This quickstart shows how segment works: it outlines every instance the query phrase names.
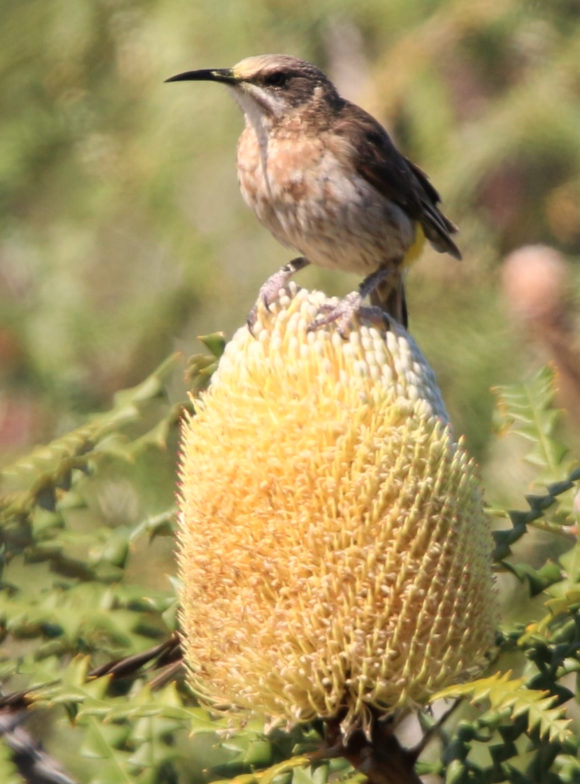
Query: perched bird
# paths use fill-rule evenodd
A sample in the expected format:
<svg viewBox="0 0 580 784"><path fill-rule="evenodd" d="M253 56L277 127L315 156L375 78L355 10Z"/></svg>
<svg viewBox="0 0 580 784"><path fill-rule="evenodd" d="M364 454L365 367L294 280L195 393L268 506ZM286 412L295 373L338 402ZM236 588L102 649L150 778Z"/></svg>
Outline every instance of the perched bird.
<svg viewBox="0 0 580 784"><path fill-rule="evenodd" d="M422 170L398 152L384 128L364 110L340 96L331 81L316 66L295 57L283 55L265 55L246 58L230 69L196 70L175 75L166 81L214 81L227 85L245 115L245 127L238 142L237 169L242 196L258 218L282 244L295 249L302 255L285 265L262 286L259 295L268 307L293 274L310 263L326 268L363 275L362 284L329 312L318 316L311 327L337 320L342 333L366 296L370 296L371 303L407 326L407 311L402 272L420 253L426 238L436 250L461 259L461 254L451 237L458 229L438 208L440 197Z"/></svg>

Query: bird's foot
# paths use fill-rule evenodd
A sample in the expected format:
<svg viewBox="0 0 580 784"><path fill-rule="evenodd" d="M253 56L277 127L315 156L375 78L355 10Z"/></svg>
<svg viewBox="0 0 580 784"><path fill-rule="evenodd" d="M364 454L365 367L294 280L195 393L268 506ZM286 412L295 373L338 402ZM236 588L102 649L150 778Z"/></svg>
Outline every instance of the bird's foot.
<svg viewBox="0 0 580 784"><path fill-rule="evenodd" d="M379 307L367 307L362 305L363 297L359 291L353 291L335 305L323 306L320 314L308 326L308 332L314 331L331 323L338 322L337 330L341 337L346 340L351 330L354 318L363 319L380 329L384 329L388 322L385 314Z"/></svg>
<svg viewBox="0 0 580 784"><path fill-rule="evenodd" d="M257 320L258 308L260 303L269 311L271 306L280 296L280 291L286 289L289 282L295 273L306 267L309 263L305 257L298 257L282 267L275 273L269 277L261 287L256 302L252 308L246 320L251 333Z"/></svg>
<svg viewBox="0 0 580 784"><path fill-rule="evenodd" d="M392 274L392 270L384 267L380 267L364 279L357 290L350 293L335 306L322 308L324 315L319 315L308 327L308 331L313 331L338 320L338 331L342 338L347 340L350 330L352 321L355 316L370 322L372 326L376 326L380 329L384 329L388 322L383 309L379 307L362 307L362 301L376 289L379 284L385 280Z"/></svg>

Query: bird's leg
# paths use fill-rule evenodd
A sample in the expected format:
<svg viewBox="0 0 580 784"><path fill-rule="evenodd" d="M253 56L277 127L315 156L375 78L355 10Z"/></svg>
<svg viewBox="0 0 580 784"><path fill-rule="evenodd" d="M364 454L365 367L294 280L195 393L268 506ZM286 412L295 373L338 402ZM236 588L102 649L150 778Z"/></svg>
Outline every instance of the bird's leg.
<svg viewBox="0 0 580 784"><path fill-rule="evenodd" d="M382 326L385 322L384 314L379 308L373 307L362 308L362 302L381 282L391 275L393 271L384 267L380 267L364 279L357 290L351 292L325 314L317 317L308 327L308 331L313 331L322 326L338 321L338 333L343 337L348 336L349 326L353 316L360 312L369 317L380 320Z"/></svg>
<svg viewBox="0 0 580 784"><path fill-rule="evenodd" d="M306 267L310 263L307 258L301 256L292 260L280 268L277 272L270 276L260 288L257 301L248 315L247 320L248 327L252 330L257 318L257 309L260 301L268 311L270 306L279 296L280 290L285 288L293 275Z"/></svg>

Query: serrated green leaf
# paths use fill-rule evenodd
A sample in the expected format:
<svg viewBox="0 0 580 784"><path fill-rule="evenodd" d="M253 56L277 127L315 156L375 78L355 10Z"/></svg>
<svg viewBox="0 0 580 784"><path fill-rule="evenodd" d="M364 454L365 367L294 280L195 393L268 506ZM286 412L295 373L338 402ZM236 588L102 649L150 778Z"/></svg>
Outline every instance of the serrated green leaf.
<svg viewBox="0 0 580 784"><path fill-rule="evenodd" d="M522 581L526 580L530 587L530 595L533 597L541 593L554 584L560 581L562 577L561 571L557 564L549 561L539 569L534 569L526 563L513 563L504 558L502 565Z"/></svg>
<svg viewBox="0 0 580 784"><path fill-rule="evenodd" d="M151 540L156 536L171 536L175 534L176 517L177 511L173 505L170 509L157 515L147 517L136 525L132 530L129 537L131 542L135 541L142 535L148 535Z"/></svg>
<svg viewBox="0 0 580 784"><path fill-rule="evenodd" d="M559 412L553 409L554 389L554 371L546 366L527 382L494 388L498 401L498 413L503 429L508 428L530 442L532 446L526 456L527 461L541 470L535 480L537 484L550 484L562 482L571 468L564 461L568 449L555 437L555 426L559 417Z"/></svg>
<svg viewBox="0 0 580 784"><path fill-rule="evenodd" d="M310 766L308 767L300 767L296 768L293 772L292 780L292 784L314 784L314 776L315 770Z"/></svg>
<svg viewBox="0 0 580 784"><path fill-rule="evenodd" d="M68 487L75 469L87 470L92 457L108 453L115 453L127 460L133 459L125 437L120 441L121 430L141 420L144 405L163 394L165 380L176 368L180 360L179 355L175 354L169 358L138 386L115 394L113 408L106 413L97 415L84 425L47 445L43 445L0 472L0 483L3 487L3 493L0 497L0 527L12 524L25 525L35 506L54 512L57 488ZM172 412L170 419L176 419Z"/></svg>
<svg viewBox="0 0 580 784"><path fill-rule="evenodd" d="M129 551L129 531L122 528L108 531L104 540L96 546L92 547L89 554L90 564L94 566L107 563L120 568L124 568Z"/></svg>
<svg viewBox="0 0 580 784"><path fill-rule="evenodd" d="M123 725L114 724L104 725L94 719L89 718L83 744L80 751L81 755L86 757L104 759L115 759L118 755L118 747L123 744L128 735L128 727ZM128 758L127 754L120 758Z"/></svg>
<svg viewBox="0 0 580 784"><path fill-rule="evenodd" d="M564 714L563 708L551 708L556 698L547 692L527 688L524 678L510 680L509 672L504 674L496 673L495 675L465 684L451 686L433 695L431 701L469 696L472 703L485 699L490 701L492 709L501 713L509 712L514 720L525 713L528 718L528 731L538 729L541 738L546 736L551 741L557 740L562 743L571 738L570 720L562 718Z"/></svg>

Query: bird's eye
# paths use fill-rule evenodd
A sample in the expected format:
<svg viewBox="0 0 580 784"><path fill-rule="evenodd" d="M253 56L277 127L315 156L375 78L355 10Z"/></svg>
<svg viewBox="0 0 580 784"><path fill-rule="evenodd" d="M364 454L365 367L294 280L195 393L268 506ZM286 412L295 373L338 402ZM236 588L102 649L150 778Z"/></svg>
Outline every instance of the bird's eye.
<svg viewBox="0 0 580 784"><path fill-rule="evenodd" d="M270 75L265 79L265 84L268 86L277 87L281 87L286 86L288 79L285 73L279 72L275 72Z"/></svg>

